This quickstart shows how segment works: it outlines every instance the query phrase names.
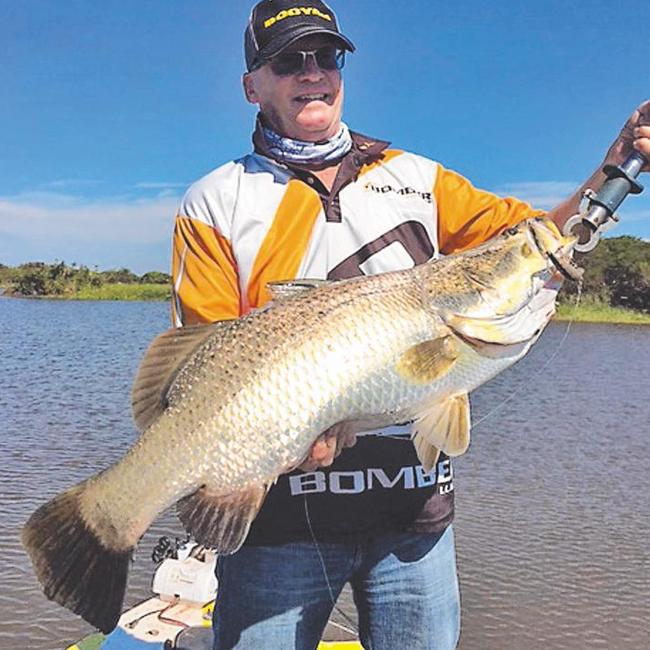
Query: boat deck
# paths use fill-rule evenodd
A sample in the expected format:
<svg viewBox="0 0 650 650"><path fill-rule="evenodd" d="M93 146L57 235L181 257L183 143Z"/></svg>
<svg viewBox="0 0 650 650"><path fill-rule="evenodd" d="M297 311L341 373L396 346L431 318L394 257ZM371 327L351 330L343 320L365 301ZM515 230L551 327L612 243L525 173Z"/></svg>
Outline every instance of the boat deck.
<svg viewBox="0 0 650 650"><path fill-rule="evenodd" d="M161 650L165 649L188 650L212 650L212 632L211 625L214 601L201 605L185 602L171 602L151 597L127 611L121 616L117 628L107 636L100 633L93 634L68 647L67 650ZM350 624L336 611L328 623L317 650L363 650Z"/></svg>

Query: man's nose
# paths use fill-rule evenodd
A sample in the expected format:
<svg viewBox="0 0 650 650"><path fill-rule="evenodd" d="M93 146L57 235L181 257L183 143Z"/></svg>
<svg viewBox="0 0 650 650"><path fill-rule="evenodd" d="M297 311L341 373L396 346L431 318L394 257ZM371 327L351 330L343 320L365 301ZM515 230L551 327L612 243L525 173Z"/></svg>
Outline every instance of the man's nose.
<svg viewBox="0 0 650 650"><path fill-rule="evenodd" d="M300 75L304 78L308 78L311 80L315 79L318 80L323 76L323 72L317 62L315 54L310 52L306 54L302 70L301 69Z"/></svg>

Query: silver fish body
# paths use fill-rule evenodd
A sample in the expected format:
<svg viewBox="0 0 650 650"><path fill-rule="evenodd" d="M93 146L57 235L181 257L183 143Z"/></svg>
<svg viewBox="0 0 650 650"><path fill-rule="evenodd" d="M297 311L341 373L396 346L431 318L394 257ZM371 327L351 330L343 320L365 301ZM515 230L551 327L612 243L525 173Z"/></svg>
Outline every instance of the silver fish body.
<svg viewBox="0 0 650 650"><path fill-rule="evenodd" d="M23 539L47 596L74 610L103 631L115 627L123 599L128 560L136 543L160 511L178 501L181 520L198 540L228 554L240 547L269 487L278 476L302 463L317 437L336 426L355 432L414 419L414 444L425 467L432 467L441 449L453 457L468 449L470 424L468 393L523 357L553 314L557 284L549 285L558 272L553 257L567 256L573 243L547 221L530 220L478 249L408 270L326 284L304 291L284 291L270 306L238 320L170 331L154 341L143 361L133 391L134 416L142 435L118 463L53 499L34 513L24 528ZM54 543L48 540L55 528L64 532Z"/></svg>

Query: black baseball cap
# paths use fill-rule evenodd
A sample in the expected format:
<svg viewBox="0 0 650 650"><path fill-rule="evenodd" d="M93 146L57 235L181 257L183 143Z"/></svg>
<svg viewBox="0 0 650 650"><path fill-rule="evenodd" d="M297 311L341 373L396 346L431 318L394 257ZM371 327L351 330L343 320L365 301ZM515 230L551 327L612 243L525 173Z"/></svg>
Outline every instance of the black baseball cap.
<svg viewBox="0 0 650 650"><path fill-rule="evenodd" d="M254 6L245 32L245 55L248 72L275 56L298 39L312 34L324 34L333 36L342 48L352 52L356 49L353 43L340 32L335 14L325 3L319 0L263 0Z"/></svg>

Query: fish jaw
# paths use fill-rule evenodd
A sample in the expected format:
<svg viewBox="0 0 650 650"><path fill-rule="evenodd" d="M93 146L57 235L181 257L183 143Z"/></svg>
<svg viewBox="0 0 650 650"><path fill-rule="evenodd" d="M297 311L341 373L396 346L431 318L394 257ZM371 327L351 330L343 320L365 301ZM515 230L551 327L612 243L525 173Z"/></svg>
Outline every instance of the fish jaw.
<svg viewBox="0 0 650 650"><path fill-rule="evenodd" d="M562 255L568 255L572 254L574 247L578 240L578 237L574 235L565 235L561 232L556 224L550 218L536 218L524 222L529 228L534 240L535 244L543 254Z"/></svg>
<svg viewBox="0 0 650 650"><path fill-rule="evenodd" d="M473 250L449 256L438 262L431 262L422 274L423 296L431 309L464 317L488 319L516 314L541 291L552 286L557 291L560 285L557 281L560 276L558 269L566 276L565 267L569 266L575 238L563 236L552 221L542 218L526 220Z"/></svg>
<svg viewBox="0 0 650 650"><path fill-rule="evenodd" d="M573 259L574 248L579 238L575 235L564 235L553 221L547 218L530 219L530 227L533 238L540 251L547 256L560 276L578 282L583 278L584 270L576 265Z"/></svg>

